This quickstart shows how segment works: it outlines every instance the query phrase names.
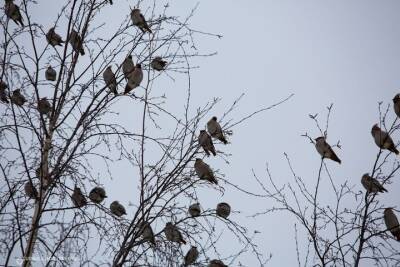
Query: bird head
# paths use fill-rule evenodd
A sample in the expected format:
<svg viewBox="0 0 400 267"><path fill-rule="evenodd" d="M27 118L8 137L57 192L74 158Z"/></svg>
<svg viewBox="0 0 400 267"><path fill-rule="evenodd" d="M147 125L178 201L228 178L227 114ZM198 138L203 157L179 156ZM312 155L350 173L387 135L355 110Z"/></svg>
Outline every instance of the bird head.
<svg viewBox="0 0 400 267"><path fill-rule="evenodd" d="M397 93L393 99L393 102L396 103L400 100L400 93L398 95Z"/></svg>
<svg viewBox="0 0 400 267"><path fill-rule="evenodd" d="M371 132L380 131L380 126L379 128L378 124L374 124L371 130Z"/></svg>
<svg viewBox="0 0 400 267"><path fill-rule="evenodd" d="M198 158L197 157L195 161L198 162L202 161L202 159Z"/></svg>
<svg viewBox="0 0 400 267"><path fill-rule="evenodd" d="M215 115L214 117L213 115L212 120L217 121L217 117Z"/></svg>
<svg viewBox="0 0 400 267"><path fill-rule="evenodd" d="M128 57L126 58L132 59L132 55L128 55Z"/></svg>
<svg viewBox="0 0 400 267"><path fill-rule="evenodd" d="M171 222L167 222L166 225L166 227L172 227L173 225Z"/></svg>
<svg viewBox="0 0 400 267"><path fill-rule="evenodd" d="M319 140L323 140L326 138L322 136L319 137L318 137L314 139L317 143Z"/></svg>
<svg viewBox="0 0 400 267"><path fill-rule="evenodd" d="M136 67L140 69L141 69L141 64L137 63L139 64L136 64Z"/></svg>

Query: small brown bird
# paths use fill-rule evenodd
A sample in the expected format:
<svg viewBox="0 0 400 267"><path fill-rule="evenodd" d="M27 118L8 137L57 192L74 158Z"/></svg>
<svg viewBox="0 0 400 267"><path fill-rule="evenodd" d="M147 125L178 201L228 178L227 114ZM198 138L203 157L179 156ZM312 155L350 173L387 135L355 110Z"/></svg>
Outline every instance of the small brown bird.
<svg viewBox="0 0 400 267"><path fill-rule="evenodd" d="M389 230L396 239L398 241L400 241L400 227L399 222L397 218L392 209L393 208L386 208L384 211L384 219L387 229L388 230Z"/></svg>
<svg viewBox="0 0 400 267"><path fill-rule="evenodd" d="M219 140L225 144L229 143L228 142L225 137L221 127L219 123L217 121L217 117L213 116L207 123L207 129L210 135L215 138Z"/></svg>
<svg viewBox="0 0 400 267"><path fill-rule="evenodd" d="M396 154L397 156L399 153L399 151L397 150L395 145L392 139L388 133L380 129L380 128L377 123L372 127L371 132L371 133L377 146L381 148L382 149L386 149Z"/></svg>
<svg viewBox="0 0 400 267"><path fill-rule="evenodd" d="M201 211L200 205L199 203L195 203L191 205L190 205L188 210L188 214L189 213L191 217L198 217L200 215Z"/></svg>
<svg viewBox="0 0 400 267"><path fill-rule="evenodd" d="M195 161L194 168L196 173L200 179L203 179L208 181L212 183L218 184L213 172L209 165L205 163L202 159L198 158Z"/></svg>
<svg viewBox="0 0 400 267"><path fill-rule="evenodd" d="M0 81L0 101L1 101L5 103L9 103L9 101L7 95L7 91L8 85L4 82L1 80Z"/></svg>
<svg viewBox="0 0 400 267"><path fill-rule="evenodd" d="M154 58L151 62L151 64L150 64L153 69L157 71L161 71L164 70L167 64L167 61L165 61L160 57L158 56Z"/></svg>
<svg viewBox="0 0 400 267"><path fill-rule="evenodd" d="M153 229L152 229L150 224L147 222L143 223L142 222L142 227L141 231L142 231L141 235L144 241L149 242L154 245L156 245Z"/></svg>
<svg viewBox="0 0 400 267"><path fill-rule="evenodd" d="M11 102L16 105L21 107L22 106L23 106L26 101L25 97L21 94L20 89L15 89L17 90L14 90L12 95L11 98Z"/></svg>
<svg viewBox="0 0 400 267"><path fill-rule="evenodd" d="M230 204L222 202L217 205L216 212L217 215L226 219L230 214L231 210Z"/></svg>
<svg viewBox="0 0 400 267"><path fill-rule="evenodd" d="M325 137L322 136L315 139L316 143L315 145L316 149L318 152L322 157L323 158L327 158L339 163L340 165L341 163L341 161L335 153L329 144L326 142Z"/></svg>
<svg viewBox="0 0 400 267"><path fill-rule="evenodd" d="M29 198L34 199L38 199L38 197L39 195L37 190L33 184L29 181L27 181L24 186L25 193Z"/></svg>
<svg viewBox="0 0 400 267"><path fill-rule="evenodd" d="M72 47L75 52L79 52L81 55L85 55L85 53L83 47L82 37L80 36L78 32L73 29L72 29L69 36L69 43L70 43Z"/></svg>
<svg viewBox="0 0 400 267"><path fill-rule="evenodd" d="M115 75L112 70L110 65L109 65L103 73L103 78L106 84L111 91L116 95L118 95L117 86L117 81Z"/></svg>
<svg viewBox="0 0 400 267"><path fill-rule="evenodd" d="M89 199L93 202L98 204L102 202L107 196L104 188L100 187L95 187L90 191L89 195Z"/></svg>
<svg viewBox="0 0 400 267"><path fill-rule="evenodd" d="M388 192L381 184L378 180L368 175L370 174L367 173L362 176L361 182L364 188L370 193L374 193L381 192L379 193Z"/></svg>
<svg viewBox="0 0 400 267"><path fill-rule="evenodd" d="M188 266L193 264L194 263L195 263L199 256L199 252L195 246L192 246L186 254L184 260L184 266Z"/></svg>
<svg viewBox="0 0 400 267"><path fill-rule="evenodd" d="M57 46L62 46L62 43L64 43L60 35L58 35L55 31L55 27L53 27L49 29L46 35L46 39L48 43L54 47Z"/></svg>
<svg viewBox="0 0 400 267"><path fill-rule="evenodd" d="M396 115L400 118L400 94L396 94L394 98L393 99L393 104L394 110Z"/></svg>
<svg viewBox="0 0 400 267"><path fill-rule="evenodd" d="M211 260L208 265L208 267L228 267L228 266L224 264L221 260L213 259L215 260Z"/></svg>
<svg viewBox="0 0 400 267"><path fill-rule="evenodd" d="M139 86L143 79L143 73L141 68L141 64L137 64L134 69L134 71L130 73L128 77L128 81L126 85L124 94L127 94L135 88Z"/></svg>
<svg viewBox="0 0 400 267"><path fill-rule="evenodd" d="M117 201L113 201L110 205L110 209L112 213L118 217L120 217L127 214L125 209L124 206Z"/></svg>
<svg viewBox="0 0 400 267"><path fill-rule="evenodd" d="M210 152L215 156L216 156L216 152L211 136L204 130L200 130L200 133L198 137L198 141L199 145L203 148L207 156L211 155L210 154Z"/></svg>
<svg viewBox="0 0 400 267"><path fill-rule="evenodd" d="M134 71L135 67L132 57L132 55L128 55L124 60L122 64L122 70L125 78L128 79L130 74Z"/></svg>
<svg viewBox="0 0 400 267"><path fill-rule="evenodd" d="M57 73L55 69L54 69L50 66L49 65L45 72L45 76L46 80L53 81L55 81L57 76Z"/></svg>
<svg viewBox="0 0 400 267"><path fill-rule="evenodd" d="M51 105L49 101L48 101L46 97L42 97L38 102L37 108L40 114L44 115L48 114L51 110Z"/></svg>
<svg viewBox="0 0 400 267"><path fill-rule="evenodd" d="M133 25L137 26L144 34L147 30L149 33L153 33L152 32L140 10L140 9L135 8L137 9L133 9L130 14Z"/></svg>
<svg viewBox="0 0 400 267"><path fill-rule="evenodd" d="M86 198L81 191L81 189L75 186L73 193L71 197L72 201L75 206L75 207L79 208L84 206L88 203L87 202Z"/></svg>
<svg viewBox="0 0 400 267"><path fill-rule="evenodd" d="M186 244L186 241L184 240L182 235L178 228L170 222L167 222L164 230L166 237L167 240L169 241Z"/></svg>
<svg viewBox="0 0 400 267"><path fill-rule="evenodd" d="M14 21L17 25L24 26L22 16L20 12L19 6L13 3L13 0L5 0L5 8L4 6L6 16Z"/></svg>

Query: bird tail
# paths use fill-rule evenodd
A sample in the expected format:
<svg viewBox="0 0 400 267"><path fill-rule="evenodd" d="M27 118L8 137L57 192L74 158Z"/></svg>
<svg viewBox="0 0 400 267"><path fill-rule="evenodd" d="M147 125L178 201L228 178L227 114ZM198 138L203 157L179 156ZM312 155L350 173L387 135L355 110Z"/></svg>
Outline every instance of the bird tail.
<svg viewBox="0 0 400 267"><path fill-rule="evenodd" d="M184 244L188 243L186 242L182 237L180 241Z"/></svg>
<svg viewBox="0 0 400 267"><path fill-rule="evenodd" d="M213 156L216 156L216 153L215 148L210 151L212 152Z"/></svg>
<svg viewBox="0 0 400 267"><path fill-rule="evenodd" d="M210 151L209 153L208 149L204 148L204 150L207 156L210 156Z"/></svg>
<svg viewBox="0 0 400 267"><path fill-rule="evenodd" d="M333 153L332 157L331 158L332 160L339 163L340 165L341 163L341 161L336 154Z"/></svg>
<svg viewBox="0 0 400 267"><path fill-rule="evenodd" d="M125 95L129 93L131 90L131 86L130 88L129 84L126 84L124 92Z"/></svg>
<svg viewBox="0 0 400 267"><path fill-rule="evenodd" d="M393 148L389 150L397 155L399 155L399 152L396 147L393 147Z"/></svg>
<svg viewBox="0 0 400 267"><path fill-rule="evenodd" d="M85 55L84 49L82 47L79 51L79 52L82 56Z"/></svg>
<svg viewBox="0 0 400 267"><path fill-rule="evenodd" d="M224 136L220 136L219 139L219 140L225 144L225 146L228 142Z"/></svg>

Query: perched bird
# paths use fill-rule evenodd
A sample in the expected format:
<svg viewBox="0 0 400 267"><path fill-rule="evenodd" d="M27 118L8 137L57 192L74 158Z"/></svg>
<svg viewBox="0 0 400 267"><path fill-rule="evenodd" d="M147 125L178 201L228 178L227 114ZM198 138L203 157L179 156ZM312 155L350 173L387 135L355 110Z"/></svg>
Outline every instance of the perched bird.
<svg viewBox="0 0 400 267"><path fill-rule="evenodd" d="M26 101L25 97L21 94L20 89L15 89L17 90L14 90L12 95L11 98L11 102L16 105L19 106L23 106L23 105Z"/></svg>
<svg viewBox="0 0 400 267"><path fill-rule="evenodd" d="M135 67L132 57L132 55L128 55L124 60L122 64L122 70L125 78L128 79L130 74L134 71Z"/></svg>
<svg viewBox="0 0 400 267"><path fill-rule="evenodd" d="M143 73L141 68L141 64L137 64L134 69L128 76L128 81L126 85L124 94L128 94L130 91L139 86L143 79Z"/></svg>
<svg viewBox="0 0 400 267"><path fill-rule="evenodd" d="M72 201L75 206L75 207L79 208L84 206L88 203L87 202L86 198L81 191L81 189L75 186L73 193L71 197Z"/></svg>
<svg viewBox="0 0 400 267"><path fill-rule="evenodd" d="M73 28L69 36L69 43L70 43L72 47L75 52L79 52L81 55L85 55L85 52L84 52L82 39L78 32L76 32Z"/></svg>
<svg viewBox="0 0 400 267"><path fill-rule="evenodd" d="M315 145L316 149L318 152L322 157L323 158L327 158L339 163L340 165L341 163L341 161L337 156L329 144L326 142L325 137L322 136L315 139L316 143Z"/></svg>
<svg viewBox="0 0 400 267"><path fill-rule="evenodd" d="M220 125L217 121L217 117L213 116L207 123L207 129L210 135L215 138L226 144L228 143L223 133L222 129Z"/></svg>
<svg viewBox="0 0 400 267"><path fill-rule="evenodd" d="M24 186L25 193L29 198L34 199L38 199L38 192L37 190L31 182L32 181L27 181Z"/></svg>
<svg viewBox="0 0 400 267"><path fill-rule="evenodd" d="M45 76L46 80L53 81L57 80L56 79L57 73L55 69L54 69L50 66L49 65L45 72Z"/></svg>
<svg viewBox="0 0 400 267"><path fill-rule="evenodd" d="M156 57L152 60L150 66L151 64L151 67L155 70L160 71L164 70L166 65L167 65L167 61L165 61L160 57L158 56Z"/></svg>
<svg viewBox="0 0 400 267"><path fill-rule="evenodd" d="M62 43L64 43L60 35L58 35L55 31L55 27L53 27L49 29L46 35L46 39L48 43L54 47L55 46L62 46Z"/></svg>
<svg viewBox="0 0 400 267"><path fill-rule="evenodd" d="M226 219L230 214L231 210L230 204L222 202L217 205L216 211L217 215Z"/></svg>
<svg viewBox="0 0 400 267"><path fill-rule="evenodd" d="M378 180L368 175L370 174L367 173L362 176L361 182L364 188L370 193L374 193L381 192L379 193L388 192L381 184Z"/></svg>
<svg viewBox="0 0 400 267"><path fill-rule="evenodd" d="M186 244L186 241L184 240L182 235L178 228L170 222L167 222L164 230L166 237L167 240L169 241L181 243Z"/></svg>
<svg viewBox="0 0 400 267"><path fill-rule="evenodd" d="M46 97L43 97L38 101L37 108L40 114L44 115L48 114L51 110L51 105L49 101L48 101Z"/></svg>
<svg viewBox="0 0 400 267"><path fill-rule="evenodd" d="M90 191L89 195L89 199L93 202L98 204L102 202L106 197L107 199L106 193L104 188L100 187L95 187Z"/></svg>
<svg viewBox="0 0 400 267"><path fill-rule="evenodd" d="M9 101L7 95L7 89L8 87L6 83L1 80L0 81L0 101L4 102L5 103L9 103Z"/></svg>
<svg viewBox="0 0 400 267"><path fill-rule="evenodd" d="M224 264L221 260L219 260L213 259L215 260L211 260L208 265L208 267L228 267L228 266Z"/></svg>
<svg viewBox="0 0 400 267"><path fill-rule="evenodd" d="M393 104L394 110L396 115L400 118L400 94L396 94L394 98L393 99Z"/></svg>
<svg viewBox="0 0 400 267"><path fill-rule="evenodd" d="M117 201L113 201L110 205L110 209L112 213L118 217L120 217L127 214L125 209L124 206Z"/></svg>
<svg viewBox="0 0 400 267"><path fill-rule="evenodd" d="M194 167L195 169L196 174L198 175L200 179L204 179L208 181L213 183L218 184L213 172L209 165L205 163L202 159L198 158L195 161Z"/></svg>
<svg viewBox="0 0 400 267"><path fill-rule="evenodd" d="M141 235L143 239L144 240L153 244L154 245L156 245L153 229L152 229L150 224L147 222L143 222L145 223L142 223Z"/></svg>
<svg viewBox="0 0 400 267"><path fill-rule="evenodd" d="M13 0L5 0L5 8L4 6L6 16L14 21L17 25L24 26L22 16L20 12L19 6L13 3Z"/></svg>
<svg viewBox="0 0 400 267"><path fill-rule="evenodd" d="M190 205L188 210L188 214L189 213L191 217L198 217L200 215L201 211L200 205L199 203L195 203L191 205Z"/></svg>
<svg viewBox="0 0 400 267"><path fill-rule="evenodd" d="M111 91L116 95L118 94L117 87L117 81L115 75L112 70L110 65L109 65L103 73L103 78L106 84Z"/></svg>
<svg viewBox="0 0 400 267"><path fill-rule="evenodd" d="M397 240L398 241L400 241L400 227L399 222L397 218L392 209L393 208L386 208L384 211L384 220L388 231L389 230Z"/></svg>
<svg viewBox="0 0 400 267"><path fill-rule="evenodd" d="M210 152L215 156L216 156L216 152L211 136L204 130L200 130L200 133L198 137L198 141L199 145L203 148L207 156L211 155L210 154Z"/></svg>
<svg viewBox="0 0 400 267"><path fill-rule="evenodd" d="M147 23L144 17L141 13L140 9L133 9L130 14L133 25L137 26L144 34L147 30L149 33L153 33L152 32Z"/></svg>
<svg viewBox="0 0 400 267"><path fill-rule="evenodd" d="M371 133L377 146L381 148L382 149L386 149L396 154L397 156L399 153L399 152L396 148L394 143L392 139L388 133L384 131L379 128L378 124L376 124L372 127L371 132Z"/></svg>
<svg viewBox="0 0 400 267"><path fill-rule="evenodd" d="M198 252L197 247L193 246L192 246L186 254L184 260L184 266L188 266L191 265L196 262L197 259L199 255L199 250Z"/></svg>

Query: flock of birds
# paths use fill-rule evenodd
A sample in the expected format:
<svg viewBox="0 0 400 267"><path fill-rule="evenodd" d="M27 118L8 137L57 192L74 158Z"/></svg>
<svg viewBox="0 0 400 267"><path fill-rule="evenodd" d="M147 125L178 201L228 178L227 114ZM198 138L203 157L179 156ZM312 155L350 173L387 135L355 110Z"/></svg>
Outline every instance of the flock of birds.
<svg viewBox="0 0 400 267"><path fill-rule="evenodd" d="M399 153L394 142L389 133L383 130L376 124L371 128L371 133L375 143L379 148L383 150L387 150L398 155ZM335 153L330 145L326 141L325 137L322 136L315 139L316 143L315 144L316 149L323 158L330 159L340 164L342 162L339 158ZM393 234L397 241L400 241L400 227L399 222L392 208L385 208L384 213L384 220L388 230ZM368 172L361 177L361 183L368 193L374 193L372 194L387 192L387 191L384 187L377 179L370 176ZM400 94L397 94L393 99L393 103L394 111L398 118L400 118Z"/></svg>

